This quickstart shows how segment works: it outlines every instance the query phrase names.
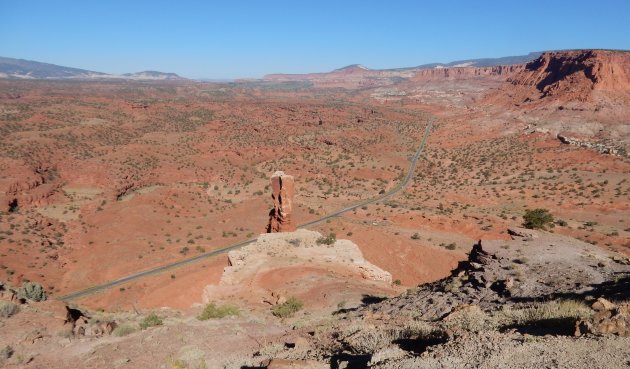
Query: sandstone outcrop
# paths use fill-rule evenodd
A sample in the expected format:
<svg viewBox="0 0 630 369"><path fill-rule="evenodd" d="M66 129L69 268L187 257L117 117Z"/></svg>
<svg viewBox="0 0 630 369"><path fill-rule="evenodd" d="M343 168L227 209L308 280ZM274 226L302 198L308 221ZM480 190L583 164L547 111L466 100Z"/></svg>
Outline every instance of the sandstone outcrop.
<svg viewBox="0 0 630 369"><path fill-rule="evenodd" d="M292 207L294 192L294 180L293 176L287 175L281 171L276 171L271 178L272 199L274 203L273 208L269 214L269 222L267 226L267 233L284 232L290 232L296 229L292 219Z"/></svg>
<svg viewBox="0 0 630 369"><path fill-rule="evenodd" d="M533 87L541 93L543 97L566 95L562 97L584 101L590 99L590 91L595 90L601 90L617 92L630 91L630 53L616 51L594 50L577 50L573 51L546 52L538 58L528 63L522 71L507 80L515 86L526 86Z"/></svg>
<svg viewBox="0 0 630 369"><path fill-rule="evenodd" d="M538 58L515 70L498 90L488 95L487 100L493 104L521 107L526 106L530 109L537 107L548 108L550 112L575 111L589 111L601 114L603 112L626 115L624 105L630 98L630 52L599 50L570 50L572 51L545 52Z"/></svg>
<svg viewBox="0 0 630 369"><path fill-rule="evenodd" d="M360 293L361 287L379 288L388 289L392 282L391 274L365 260L359 247L349 240L338 240L330 245L317 242L323 237L317 232L301 229L294 232L265 234L261 235L256 242L237 250L230 251L228 255L229 266L225 268L218 285L209 285L204 290L203 297L204 303L224 299L232 300L238 296L243 296L253 304L270 305L281 303L291 296L302 296L306 298L318 296L318 303L327 298L334 298L335 294L352 293Z"/></svg>

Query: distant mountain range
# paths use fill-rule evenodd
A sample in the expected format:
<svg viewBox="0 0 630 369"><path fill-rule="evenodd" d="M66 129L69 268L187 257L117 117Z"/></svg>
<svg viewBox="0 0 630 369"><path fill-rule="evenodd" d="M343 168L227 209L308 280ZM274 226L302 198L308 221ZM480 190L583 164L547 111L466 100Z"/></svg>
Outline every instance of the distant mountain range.
<svg viewBox="0 0 630 369"><path fill-rule="evenodd" d="M0 57L0 78L15 79L77 79L81 80L106 79L150 80L185 80L185 78L181 77L174 73L167 73L155 71L147 71L117 75L80 69L33 61L3 57Z"/></svg>
<svg viewBox="0 0 630 369"><path fill-rule="evenodd" d="M491 58L471 59L455 61L448 63L433 63L421 65L413 68L407 68L410 69L419 69L464 67L490 67L504 65L524 64L539 57L544 52L540 51L538 52L531 52L525 55L501 57L497 58Z"/></svg>
<svg viewBox="0 0 630 369"><path fill-rule="evenodd" d="M263 81L275 83L292 82L306 83L317 87L340 88L372 88L392 85L419 75L428 75L442 76L466 73L474 69L510 69L517 65L521 66L539 57L544 52L532 52L526 55L495 58L472 59L455 61L448 63L431 63L412 67L391 69L371 69L359 64L354 64L328 72L300 74L269 74L263 77ZM483 71L482 73L498 74L493 71Z"/></svg>
<svg viewBox="0 0 630 369"><path fill-rule="evenodd" d="M147 71L117 75L87 70L28 60L0 57L0 78L11 79L73 79L84 80L107 79L148 80L187 80L174 73L167 73L156 71ZM501 65L523 64L540 56L543 52L532 52L526 55L491 58L461 60L448 63L435 63L425 64L413 67L376 70L358 64L350 65L333 71L330 73L339 73L357 71L376 71L397 73L406 72L411 72L424 69L462 67L489 67ZM295 75L275 74L264 77L275 79L284 76L299 76Z"/></svg>
<svg viewBox="0 0 630 369"><path fill-rule="evenodd" d="M359 70L370 71L395 72L415 71L424 69L443 68L472 67L490 67L504 65L524 64L539 57L544 52L540 51L541 52L531 52L525 55L501 57L495 58L487 58L460 60L447 63L434 63L424 64L412 67L395 68L385 69L371 69L360 64L354 64L334 70L329 73L348 71L355 71Z"/></svg>

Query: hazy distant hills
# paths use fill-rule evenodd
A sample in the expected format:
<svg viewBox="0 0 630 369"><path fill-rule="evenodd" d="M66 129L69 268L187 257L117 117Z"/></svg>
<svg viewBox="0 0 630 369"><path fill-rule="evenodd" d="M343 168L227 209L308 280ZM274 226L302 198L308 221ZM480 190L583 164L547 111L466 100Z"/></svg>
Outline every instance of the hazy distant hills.
<svg viewBox="0 0 630 369"><path fill-rule="evenodd" d="M121 75L110 74L52 64L13 58L0 57L0 78L17 79L78 79L82 80L89 79L118 79L141 80L185 80L185 78L181 77L174 73L167 73L155 71L146 71L135 73L129 73Z"/></svg>
<svg viewBox="0 0 630 369"><path fill-rule="evenodd" d="M524 64L539 57L544 52L540 51L541 52L531 52L526 55L512 56L503 57L460 60L447 63L432 63L411 67L384 69L381 71L405 71L438 68L469 67L490 67L504 65ZM353 70L353 69L372 70L371 69L359 64L355 64L334 70L336 71Z"/></svg>
<svg viewBox="0 0 630 369"><path fill-rule="evenodd" d="M121 75L128 78L136 79L157 80L179 80L186 79L174 73L168 73L156 71L145 71L141 72L133 73L128 73Z"/></svg>
<svg viewBox="0 0 630 369"><path fill-rule="evenodd" d="M317 87L340 88L369 88L389 86L420 76L432 75L442 79L446 76L465 73L476 74L475 70L497 68L506 70L517 65L521 66L539 57L544 52L532 52L526 55L504 57L461 60L445 63L433 63L404 68L386 69L371 69L359 64L354 64L328 72L297 74L268 74L261 79L266 82L279 83L291 82L296 83L306 83ZM480 71L480 73L498 74L490 70Z"/></svg>
<svg viewBox="0 0 630 369"><path fill-rule="evenodd" d="M414 68L417 69L421 69L447 67L490 67L504 65L524 64L539 57L544 52L540 51L541 52L531 52L526 55L512 56L493 58L472 59L455 61L448 63L439 63L425 64Z"/></svg>
<svg viewBox="0 0 630 369"><path fill-rule="evenodd" d="M187 80L174 73L168 73L156 71L147 71L117 75L87 70L28 60L0 57L0 78L15 79L76 79L83 80L106 79L151 80ZM374 71L400 73L401 72L411 72L424 69L455 67L489 67L501 65L523 64L540 56L543 52L532 52L526 55L491 58L474 59L454 61L449 63L435 63L425 64L413 67L389 69L374 70L358 64L350 65L336 70L331 73L346 73ZM265 79L270 78L274 79L288 77L294 78L299 75L276 74L265 76Z"/></svg>

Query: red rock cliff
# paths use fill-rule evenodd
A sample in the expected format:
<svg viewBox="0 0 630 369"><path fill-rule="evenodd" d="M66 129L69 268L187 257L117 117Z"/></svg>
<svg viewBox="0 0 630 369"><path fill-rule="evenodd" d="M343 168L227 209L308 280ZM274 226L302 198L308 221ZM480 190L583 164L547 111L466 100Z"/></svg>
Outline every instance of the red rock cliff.
<svg viewBox="0 0 630 369"><path fill-rule="evenodd" d="M574 50L572 51L548 52L543 54L539 58L527 63L523 69L512 77L508 78L508 82L515 86L529 87L534 92L538 92L541 98L553 96L570 100L586 101L590 99L594 90L626 93L630 92L630 52L597 50Z"/></svg>
<svg viewBox="0 0 630 369"><path fill-rule="evenodd" d="M490 77L504 78L520 71L525 67L522 65L501 65L503 66L481 67L460 67L438 68L426 69L418 71L414 76L412 80L417 82L427 80L456 79L465 79L473 77L481 77L485 76Z"/></svg>

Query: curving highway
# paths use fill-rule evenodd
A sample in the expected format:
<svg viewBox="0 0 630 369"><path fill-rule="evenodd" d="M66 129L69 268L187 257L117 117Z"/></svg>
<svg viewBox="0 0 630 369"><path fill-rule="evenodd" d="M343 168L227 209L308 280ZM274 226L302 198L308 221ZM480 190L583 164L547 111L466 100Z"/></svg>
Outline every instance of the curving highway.
<svg viewBox="0 0 630 369"><path fill-rule="evenodd" d="M106 290L119 285L145 277L161 273L176 268L197 262L201 260L205 259L234 250L255 242L258 238L253 238L233 244L227 247L203 253L193 257L161 266L152 268L111 281L82 290L58 297L58 300L68 301L77 299ZM433 124L433 119L429 119L428 123L421 142L419 146L411 160L409 168L405 177L394 187L385 193L341 209L315 220L300 225L296 228L306 228L321 223L362 206L370 204L387 199L402 190L409 182L412 178L418 161L424 149Z"/></svg>

